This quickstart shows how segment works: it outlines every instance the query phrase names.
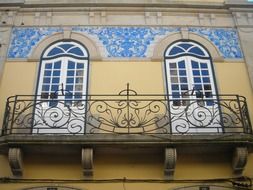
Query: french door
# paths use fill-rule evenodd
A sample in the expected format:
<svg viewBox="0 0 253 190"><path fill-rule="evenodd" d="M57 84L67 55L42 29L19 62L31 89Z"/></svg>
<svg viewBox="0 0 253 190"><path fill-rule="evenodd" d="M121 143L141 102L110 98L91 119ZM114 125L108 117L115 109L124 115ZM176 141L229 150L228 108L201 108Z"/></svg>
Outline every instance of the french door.
<svg viewBox="0 0 253 190"><path fill-rule="evenodd" d="M170 115L171 121L171 132L176 133L217 132L221 132L221 127L219 119L219 108L217 102L216 92L214 80L211 65L209 59L202 59L192 56L183 56L179 57L165 60L167 76L167 85L168 93L172 96L169 96Z"/></svg>
<svg viewBox="0 0 253 190"><path fill-rule="evenodd" d="M84 133L85 109L86 104L85 103L84 96L87 92L88 60L82 60L78 59L68 56L60 57L48 60L42 60L40 77L39 79L37 93L38 95L36 103L34 122L33 133L56 133L60 134L77 133Z"/></svg>

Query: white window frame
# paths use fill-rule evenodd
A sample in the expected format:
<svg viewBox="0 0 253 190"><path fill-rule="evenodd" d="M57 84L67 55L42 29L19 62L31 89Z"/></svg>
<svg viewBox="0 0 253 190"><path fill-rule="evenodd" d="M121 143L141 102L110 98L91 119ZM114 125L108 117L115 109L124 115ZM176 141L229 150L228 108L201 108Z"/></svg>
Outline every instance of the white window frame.
<svg viewBox="0 0 253 190"><path fill-rule="evenodd" d="M210 79L211 91L212 96L217 95L217 90L215 81L215 77L213 69L212 62L210 55L202 46L197 43L190 41L186 41L182 40L174 43L168 47L165 53L165 61L164 59L165 68L166 88L168 95L171 118L171 133L176 134L189 133L222 132L221 124L213 124L213 128L209 127L205 128L205 126L209 124L208 118L207 119L208 122L195 120L196 121L190 122L193 120L193 116L189 116L195 109L200 113L204 113L210 110L217 110L219 113L219 106L216 104L211 105L213 106L208 105L206 101L202 101L202 99L197 97L197 93L202 93L194 88L195 83L194 81L193 70L191 60L200 63L206 63L208 72L209 73L208 78ZM182 92L180 89L180 77L179 75L178 64L181 60L185 62L185 67L187 80L188 90L186 97L182 96ZM183 52L176 54L170 55L170 51L175 47L177 47L182 43L188 44L200 49L204 54L199 55L189 52L192 47L188 49ZM174 72L178 75L178 81L175 83L173 83L171 73L173 73L173 70L177 70L178 73ZM172 87L173 84L178 84L179 89L174 90L174 94ZM177 67L176 69L170 67L170 63L176 63ZM203 80L199 83L203 88L204 86ZM218 97L210 98L211 101ZM203 100L209 100L209 98L205 98ZM203 92L203 98L206 95ZM200 75L201 80L204 78ZM179 98L175 97L179 94ZM196 102L193 104L195 98ZM192 99L193 101L187 101ZM201 101L204 103L201 105ZM218 115L218 121L220 118ZM202 71L200 68L200 72ZM202 92L204 91L202 88Z"/></svg>
<svg viewBox="0 0 253 190"><path fill-rule="evenodd" d="M61 134L84 133L85 123L86 100L84 100L88 92L89 61L88 53L85 47L78 43L73 41L61 41L57 42L46 49L43 54L41 59L40 70L38 79L37 84L37 99L35 111L34 124L33 133ZM43 85L45 85L44 81L44 73L46 64L51 64L59 61L61 62L60 75L60 79L58 85L58 90L54 92L50 89L48 90L47 97L43 97L42 92ZM58 55L48 56L48 53L55 48L58 48L59 46L64 44L73 45L73 47L66 50L62 49L64 53ZM68 71L74 71L72 76L73 82L68 85L73 87L72 92L66 90L67 83ZM78 48L82 51L83 55L76 55L72 53L67 52L74 48ZM66 111L66 116L58 120L50 115L54 114L58 116ZM68 67L70 60L75 67L70 70ZM52 84L52 80L54 76L51 73L50 80L50 87ZM73 122L73 124L71 123L79 113L80 117ZM83 83L76 85L77 78ZM72 94L72 98L70 98L66 95ZM82 74L77 77L77 72ZM50 103L55 100L55 105ZM77 69L77 64L81 68ZM74 95L78 92L78 97ZM81 90L77 90L78 86ZM56 96L50 97L52 94ZM75 112L72 116L71 114Z"/></svg>

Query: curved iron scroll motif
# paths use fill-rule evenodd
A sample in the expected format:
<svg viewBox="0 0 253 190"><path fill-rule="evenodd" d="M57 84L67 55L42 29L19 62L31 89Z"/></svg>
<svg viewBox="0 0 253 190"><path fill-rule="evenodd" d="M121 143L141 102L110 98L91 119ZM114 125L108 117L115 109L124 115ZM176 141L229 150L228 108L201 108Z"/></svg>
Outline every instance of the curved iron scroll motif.
<svg viewBox="0 0 253 190"><path fill-rule="evenodd" d="M118 95L88 95L79 100L69 102L59 98L51 100L44 100L37 96L18 96L10 97L7 102L4 118L4 125L2 135L15 134L57 134L120 133L140 133L183 134L224 133L252 133L249 115L245 98L237 95L225 95L213 96L213 99L203 97L200 102L200 99L184 98L178 100L189 103L183 104L173 105L169 95L138 95L136 91L131 90L129 87L125 90L121 91ZM57 104L52 104L55 106L47 106L49 101L57 101ZM204 101L212 101L212 105L204 106Z"/></svg>
<svg viewBox="0 0 253 190"><path fill-rule="evenodd" d="M104 132L109 133L113 132L114 133L169 133L169 117L168 106L166 98L156 97L151 100L144 96L139 96L136 91L129 89L129 84L127 84L127 89L120 91L118 96L114 96L113 99L101 100L92 99L88 101L88 107L87 124L86 133L99 133Z"/></svg>

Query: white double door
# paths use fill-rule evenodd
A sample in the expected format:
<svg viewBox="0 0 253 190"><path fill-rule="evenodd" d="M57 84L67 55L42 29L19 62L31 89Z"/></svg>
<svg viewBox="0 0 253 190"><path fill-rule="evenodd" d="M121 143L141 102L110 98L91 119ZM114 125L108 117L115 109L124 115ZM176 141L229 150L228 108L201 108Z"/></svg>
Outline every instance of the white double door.
<svg viewBox="0 0 253 190"><path fill-rule="evenodd" d="M43 60L41 64L41 71L37 89L37 95L35 111L34 118L33 133L56 133L61 134L84 133L85 109L86 104L84 99L87 91L87 68L88 60L79 60L69 57L61 57L51 60Z"/></svg>
<svg viewBox="0 0 253 190"><path fill-rule="evenodd" d="M221 132L222 128L220 122L219 108L217 100L216 93L215 84L210 61L209 59L201 59L191 56L185 56L177 58L166 60L167 84L168 93L170 94L169 99L171 126L171 132L175 134L190 133L200 133Z"/></svg>

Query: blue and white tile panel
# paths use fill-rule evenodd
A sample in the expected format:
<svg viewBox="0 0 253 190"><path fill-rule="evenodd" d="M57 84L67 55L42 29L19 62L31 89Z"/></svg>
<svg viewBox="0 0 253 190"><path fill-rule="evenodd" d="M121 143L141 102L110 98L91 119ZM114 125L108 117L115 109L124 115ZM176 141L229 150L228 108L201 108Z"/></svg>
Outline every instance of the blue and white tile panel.
<svg viewBox="0 0 253 190"><path fill-rule="evenodd" d="M153 52L154 44L161 39L169 35L180 31L180 27L85 27L79 26L71 28L73 32L77 32L89 37L95 42L100 49L103 57L106 58L148 58L152 56ZM11 42L8 53L8 58L28 58L32 52L33 48L42 40L49 36L59 32L63 32L63 29L59 27L15 27L12 32ZM195 33L212 41L222 54L224 58L233 59L239 59L243 58L242 52L239 43L238 35L235 29L229 28L210 28L190 27L189 32Z"/></svg>

